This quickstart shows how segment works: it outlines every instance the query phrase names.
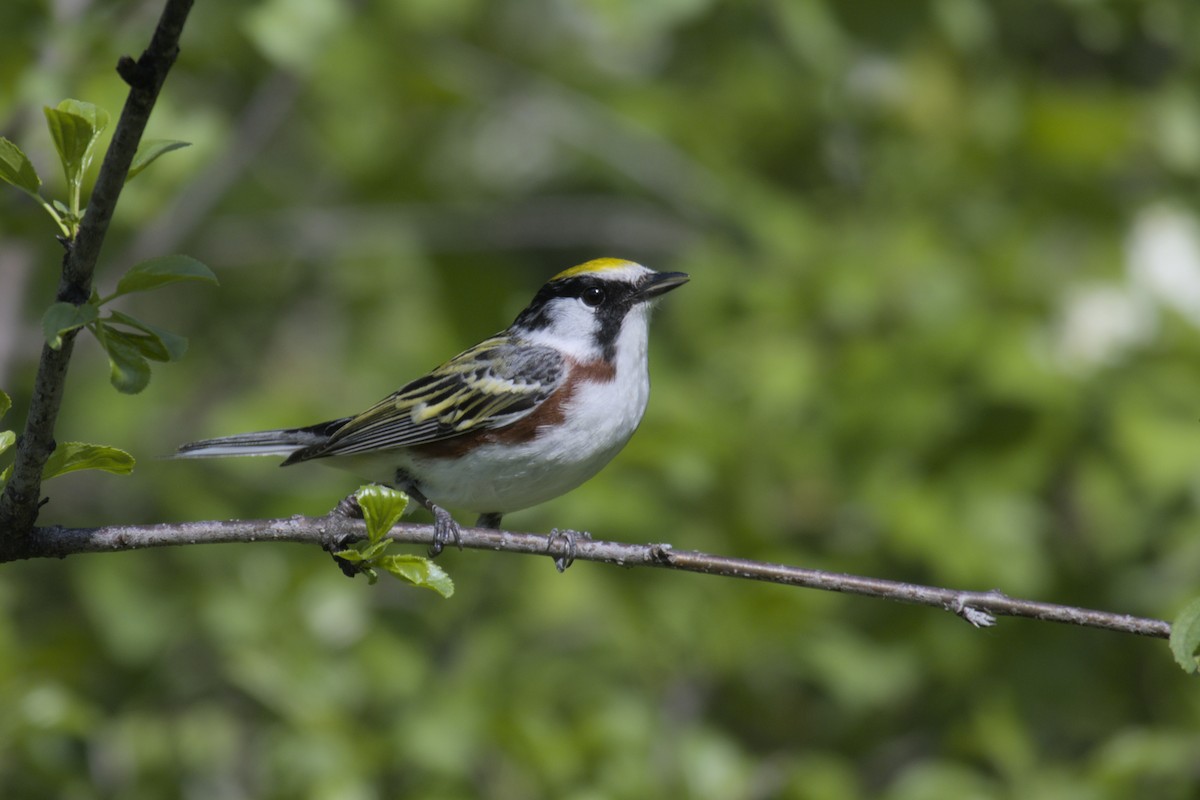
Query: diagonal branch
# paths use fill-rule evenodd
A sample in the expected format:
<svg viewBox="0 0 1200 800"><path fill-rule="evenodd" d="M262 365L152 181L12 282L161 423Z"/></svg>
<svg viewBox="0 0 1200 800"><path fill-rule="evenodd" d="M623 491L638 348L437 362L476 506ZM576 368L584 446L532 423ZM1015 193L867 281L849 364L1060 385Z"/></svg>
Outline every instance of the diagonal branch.
<svg viewBox="0 0 1200 800"><path fill-rule="evenodd" d="M669 544L639 545L589 539L586 535L561 532L545 535L465 527L461 532L463 548L536 555L551 555L559 564L572 560L594 561L629 567L639 566L665 568L868 596L940 608L958 615L977 627L995 625L994 615L1021 617L1097 628L1157 638L1169 638L1171 625L1160 620L1013 598L996 591L982 592L962 591L673 549ZM364 523L334 513L323 517L296 516L279 519L193 522L95 528L35 528L19 558L50 557L190 544L275 541L318 544L328 548L350 540L366 538ZM434 542L434 529L431 525L398 524L389 535L397 542L428 545Z"/></svg>
<svg viewBox="0 0 1200 800"><path fill-rule="evenodd" d="M95 267L130 166L164 80L178 53L178 41L194 0L168 0L149 45L137 61L125 55L118 63L117 71L131 88L111 142L107 151L77 237L67 244L56 300L80 305L89 299ZM18 442L12 474L0 499L0 554L21 549L21 542L36 520L40 497L42 468L55 447L54 429L61 404L65 380L77 330L64 334L61 347L56 350L44 344L24 430Z"/></svg>

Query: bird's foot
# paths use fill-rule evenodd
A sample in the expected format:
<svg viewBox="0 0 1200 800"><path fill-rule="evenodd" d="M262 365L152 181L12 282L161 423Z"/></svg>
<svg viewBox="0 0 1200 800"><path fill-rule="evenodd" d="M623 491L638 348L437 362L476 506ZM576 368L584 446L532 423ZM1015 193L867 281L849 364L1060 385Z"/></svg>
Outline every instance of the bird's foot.
<svg viewBox="0 0 1200 800"><path fill-rule="evenodd" d="M461 551L462 547L461 532L459 526L454 520L449 512L433 503L429 503L428 508L435 518L434 526L435 530L434 540L428 551L429 558L433 558L440 554L447 544L454 543Z"/></svg>
<svg viewBox="0 0 1200 800"><path fill-rule="evenodd" d="M358 500L356 493L352 493L341 500L335 507L333 512L342 516L348 519L364 519L364 512Z"/></svg>
<svg viewBox="0 0 1200 800"><path fill-rule="evenodd" d="M561 573L572 565L577 555L577 543L579 539L586 540L592 539L590 533L571 530L554 528L547 538L547 552L552 555L556 569ZM555 555L556 545L561 541L561 552Z"/></svg>
<svg viewBox="0 0 1200 800"><path fill-rule="evenodd" d="M321 546L328 552L344 575L351 578L361 573L362 569L355 563L338 556L336 553L348 549L355 539L352 535L338 531L336 525ZM339 501L330 515L348 520L355 519L363 519L363 511L355 494L351 494Z"/></svg>

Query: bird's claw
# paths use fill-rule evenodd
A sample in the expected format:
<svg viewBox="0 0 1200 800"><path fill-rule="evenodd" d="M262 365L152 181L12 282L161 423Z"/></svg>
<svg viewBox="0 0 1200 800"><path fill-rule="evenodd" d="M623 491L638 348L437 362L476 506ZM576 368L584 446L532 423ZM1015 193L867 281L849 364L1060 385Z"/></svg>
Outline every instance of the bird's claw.
<svg viewBox="0 0 1200 800"><path fill-rule="evenodd" d="M590 540L592 536L587 532L581 532L568 529L560 529L554 528L547 538L547 551L553 556L555 566L558 572L562 573L572 565L577 555L577 544L579 539ZM554 551L558 541L562 541L561 552L555 556Z"/></svg>
<svg viewBox="0 0 1200 800"><path fill-rule="evenodd" d="M460 528L449 512L438 506L431 504L430 509L434 516L435 520L434 526L435 530L434 540L428 551L429 558L433 558L440 554L446 545L452 543L461 550L463 546Z"/></svg>
<svg viewBox="0 0 1200 800"><path fill-rule="evenodd" d="M364 519L364 513L356 495L353 493L340 500L332 512L349 519Z"/></svg>

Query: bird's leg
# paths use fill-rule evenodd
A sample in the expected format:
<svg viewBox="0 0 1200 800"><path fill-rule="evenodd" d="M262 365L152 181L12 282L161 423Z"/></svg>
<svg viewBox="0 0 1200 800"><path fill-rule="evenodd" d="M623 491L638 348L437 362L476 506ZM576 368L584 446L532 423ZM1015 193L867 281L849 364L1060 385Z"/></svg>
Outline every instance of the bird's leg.
<svg viewBox="0 0 1200 800"><path fill-rule="evenodd" d="M435 534L433 543L429 547L428 554L431 558L436 557L444 549L445 545L452 542L462 550L462 542L460 528L448 511L430 501L416 486L414 481L401 471L396 474L396 485L430 512L434 517Z"/></svg>
<svg viewBox="0 0 1200 800"><path fill-rule="evenodd" d="M502 517L502 513L490 512L480 515L476 523L476 527L499 530Z"/></svg>

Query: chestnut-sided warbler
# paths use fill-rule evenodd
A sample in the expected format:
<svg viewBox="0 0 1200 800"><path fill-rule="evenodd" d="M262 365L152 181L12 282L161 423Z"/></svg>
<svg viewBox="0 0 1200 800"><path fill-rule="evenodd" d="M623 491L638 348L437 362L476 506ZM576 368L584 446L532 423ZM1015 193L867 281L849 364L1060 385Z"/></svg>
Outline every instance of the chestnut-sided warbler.
<svg viewBox="0 0 1200 800"><path fill-rule="evenodd" d="M624 447L638 426L649 401L648 326L652 301L689 280L682 272L658 272L627 260L600 258L563 271L547 282L507 329L475 345L361 413L310 426L249 433L194 442L178 448L179 457L285 455L284 466L320 458L367 479L399 488L435 515L435 552L460 534L446 506L477 512L480 527L499 527L502 514L527 508L568 492L594 475Z"/></svg>

